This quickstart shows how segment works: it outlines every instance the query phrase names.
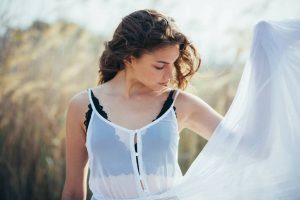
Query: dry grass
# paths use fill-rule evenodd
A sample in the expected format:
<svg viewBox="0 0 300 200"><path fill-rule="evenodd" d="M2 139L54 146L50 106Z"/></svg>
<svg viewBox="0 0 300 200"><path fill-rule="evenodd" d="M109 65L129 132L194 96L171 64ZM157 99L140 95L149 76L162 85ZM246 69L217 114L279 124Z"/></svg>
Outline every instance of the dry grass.
<svg viewBox="0 0 300 200"><path fill-rule="evenodd" d="M0 199L33 200L38 199L59 199L63 186L65 175L64 146L65 130L65 119L67 104L70 97L79 91L96 84L97 61L100 50L101 39L85 32L75 25L59 22L51 26L38 22L26 31L13 30L1 39L1 46L0 97L0 149ZM221 113L225 113L233 98L240 72L229 71L220 77L215 78L215 73L209 74L212 78L204 80L200 77L193 79L189 90L202 98ZM179 161L184 174L190 164L205 145L206 141L190 131L186 129L181 134Z"/></svg>

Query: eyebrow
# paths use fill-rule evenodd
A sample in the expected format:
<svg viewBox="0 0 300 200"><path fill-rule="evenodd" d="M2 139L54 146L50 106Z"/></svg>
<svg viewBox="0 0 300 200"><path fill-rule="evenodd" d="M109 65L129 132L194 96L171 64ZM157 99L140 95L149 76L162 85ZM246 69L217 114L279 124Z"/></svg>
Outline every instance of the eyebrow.
<svg viewBox="0 0 300 200"><path fill-rule="evenodd" d="M155 61L157 62L165 64L170 64L170 63L163 61Z"/></svg>

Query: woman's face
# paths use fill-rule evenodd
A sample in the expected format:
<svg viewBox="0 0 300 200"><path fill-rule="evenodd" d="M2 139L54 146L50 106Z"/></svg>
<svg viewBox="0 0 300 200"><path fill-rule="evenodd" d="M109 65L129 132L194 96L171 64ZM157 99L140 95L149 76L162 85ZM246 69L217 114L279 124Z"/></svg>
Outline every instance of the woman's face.
<svg viewBox="0 0 300 200"><path fill-rule="evenodd" d="M131 60L132 72L135 79L147 87L155 91L164 89L169 83L175 71L174 62L178 59L179 55L179 45L168 45L170 46L163 47L154 51L150 53L144 54L138 59L134 58Z"/></svg>

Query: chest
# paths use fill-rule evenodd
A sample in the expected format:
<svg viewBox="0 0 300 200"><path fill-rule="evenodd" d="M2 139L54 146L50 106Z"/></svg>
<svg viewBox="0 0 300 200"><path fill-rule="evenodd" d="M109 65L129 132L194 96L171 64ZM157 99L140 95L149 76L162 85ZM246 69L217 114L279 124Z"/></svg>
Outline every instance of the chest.
<svg viewBox="0 0 300 200"><path fill-rule="evenodd" d="M128 128L129 129L137 129L147 124L152 122L158 115L160 112L163 105L163 102L157 101L143 101L141 100L139 101L123 102L116 100L112 100L111 102L105 101L105 106L103 106L104 111L107 113L107 116L109 120L115 123Z"/></svg>
<svg viewBox="0 0 300 200"><path fill-rule="evenodd" d="M175 110L177 108L173 108L172 103L176 103L170 96L164 95L157 97L137 97L133 99L128 100L117 97L109 96L104 95L96 97L97 101L93 105L100 105L100 113L105 113L107 119L112 122L121 126L125 127L129 129L137 129L146 125L156 120L166 112L168 112L173 109Z"/></svg>
<svg viewBox="0 0 300 200"><path fill-rule="evenodd" d="M137 143L141 143L150 145L149 148L155 144L156 150L162 151L166 148L169 148L171 144L177 146L179 138L178 130L178 126L175 115L171 110L155 121L147 124L137 129L129 129L113 122L107 120L101 116L97 112L93 112L89 126L87 134L89 140L92 147L97 149L98 153L99 148L105 148L101 150L112 148L112 150L116 148L116 146L122 146L132 150L132 145Z"/></svg>
<svg viewBox="0 0 300 200"><path fill-rule="evenodd" d="M179 132L183 129L183 125L182 120L184 117L184 113L181 108L181 101L176 101L171 98L171 93L167 94L170 96L165 95L165 96L150 98L143 98L141 97L129 100L121 99L115 96L105 95L93 94L97 92L91 92L92 99L98 110L101 115L109 121L120 126L131 130L138 129L147 125L158 119L166 112L174 112L175 114Z"/></svg>

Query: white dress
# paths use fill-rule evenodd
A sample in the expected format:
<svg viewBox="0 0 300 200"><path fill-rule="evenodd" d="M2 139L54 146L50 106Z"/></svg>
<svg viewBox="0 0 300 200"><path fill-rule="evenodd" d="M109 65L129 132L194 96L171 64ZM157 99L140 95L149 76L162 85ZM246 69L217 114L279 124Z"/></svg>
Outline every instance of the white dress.
<svg viewBox="0 0 300 200"><path fill-rule="evenodd" d="M92 109L91 117L88 125L86 145L88 151L90 175L89 178L89 186L93 194L92 200L113 199L119 199L146 198L155 194L160 194L167 191L171 188L174 187L183 175L178 162L178 146L180 138L175 110L172 108L180 90L176 90L171 105L160 117L143 127L138 129L132 130L113 123L101 115L96 108L92 98L92 90L88 89L89 99ZM136 142L137 153L135 149Z"/></svg>
<svg viewBox="0 0 300 200"><path fill-rule="evenodd" d="M284 21L261 21L255 25L250 55L243 72L235 98L224 118L214 131L212 136L204 148L196 158L184 176L181 176L175 160L178 135L169 135L167 131L162 131L157 137L163 133L172 138L170 141L162 139L161 143L145 139L150 136L141 132L137 134L138 143L142 146L141 151L149 145L157 146L163 155L164 160L146 155L149 151L145 153L142 163L142 176L147 190L141 192L140 188L131 188L138 185L137 176L131 176L136 170L126 172L130 174L108 180L108 184L125 184L122 191L115 187L110 189L112 197L94 196L97 200L101 199L174 200L300 200L300 194L300 50L300 20L288 20ZM132 151L123 157L129 159L132 152L133 135L118 138L126 142L132 141L127 148ZM92 179L91 185L93 191L100 191L106 188L99 183L97 179ZM173 132L177 129L167 122L172 112L166 112L166 128ZM87 141L90 146L95 145L97 141ZM126 166L121 169L128 169L136 164L132 162L132 166ZM166 144L168 149L160 149ZM152 172L151 168L156 170L152 177ZM98 168L97 162L92 167ZM99 151L99 156L104 152ZM168 157L168 152L173 155ZM162 165L157 165L158 160ZM129 189L125 189L127 184ZM89 159L93 160L93 156ZM173 173L174 177L170 177Z"/></svg>

